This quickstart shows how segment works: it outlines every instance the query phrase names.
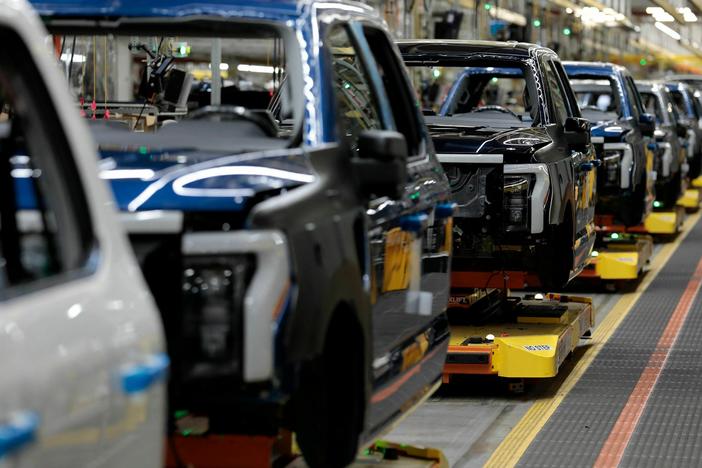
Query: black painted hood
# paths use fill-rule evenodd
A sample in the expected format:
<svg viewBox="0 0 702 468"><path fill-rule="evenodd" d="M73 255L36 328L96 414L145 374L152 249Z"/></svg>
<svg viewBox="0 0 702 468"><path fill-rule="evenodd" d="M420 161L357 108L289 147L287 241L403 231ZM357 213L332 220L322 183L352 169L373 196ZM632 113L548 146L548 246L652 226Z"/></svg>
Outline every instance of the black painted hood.
<svg viewBox="0 0 702 468"><path fill-rule="evenodd" d="M442 154L499 154L532 155L539 149L551 143L552 139L544 127L511 128L497 128L486 126L453 126L429 123L429 128L437 153Z"/></svg>

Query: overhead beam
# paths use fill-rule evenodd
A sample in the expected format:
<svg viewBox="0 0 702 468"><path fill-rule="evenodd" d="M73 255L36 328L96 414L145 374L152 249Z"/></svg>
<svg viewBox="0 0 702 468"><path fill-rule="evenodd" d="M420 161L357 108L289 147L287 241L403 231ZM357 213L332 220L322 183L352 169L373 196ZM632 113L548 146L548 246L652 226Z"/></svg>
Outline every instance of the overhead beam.
<svg viewBox="0 0 702 468"><path fill-rule="evenodd" d="M698 12L698 13L702 13L702 0L688 0L692 5Z"/></svg>

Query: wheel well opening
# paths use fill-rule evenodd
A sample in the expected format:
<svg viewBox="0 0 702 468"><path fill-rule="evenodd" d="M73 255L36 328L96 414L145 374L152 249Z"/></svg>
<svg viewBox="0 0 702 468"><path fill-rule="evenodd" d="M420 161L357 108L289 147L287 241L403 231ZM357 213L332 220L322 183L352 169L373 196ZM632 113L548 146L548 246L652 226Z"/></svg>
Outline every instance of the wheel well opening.
<svg viewBox="0 0 702 468"><path fill-rule="evenodd" d="M575 221L573 213L572 202L568 201L565 206L563 218L563 226L567 233L573 234L575 230Z"/></svg>
<svg viewBox="0 0 702 468"><path fill-rule="evenodd" d="M358 266L362 274L367 274L366 267L366 230L363 219L360 217L354 221L353 226L354 239L358 264Z"/></svg>
<svg viewBox="0 0 702 468"><path fill-rule="evenodd" d="M324 353L324 371L334 387L344 395L338 395L340 401L346 401L349 405L353 400L357 405L357 424L362 424L365 410L365 396L364 392L365 384L365 351L364 340L361 325L355 316L351 307L343 303L336 307L329 324L325 340ZM361 381L361 385L354 384Z"/></svg>

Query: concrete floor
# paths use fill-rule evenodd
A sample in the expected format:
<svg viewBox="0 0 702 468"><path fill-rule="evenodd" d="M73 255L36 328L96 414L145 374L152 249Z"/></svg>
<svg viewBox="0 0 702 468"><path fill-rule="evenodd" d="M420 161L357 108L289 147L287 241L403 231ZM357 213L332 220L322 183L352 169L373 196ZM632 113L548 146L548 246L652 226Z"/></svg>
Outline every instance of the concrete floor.
<svg viewBox="0 0 702 468"><path fill-rule="evenodd" d="M502 441L528 410L534 401L552 394L567 375L587 345L584 341L571 358L563 364L559 376L553 379L528 381L524 394L515 395L509 392L505 380L492 377L466 377L461 379L454 377L451 384L442 386L428 401L405 419L383 438L390 441L437 448L443 451L451 467L482 467ZM569 292L592 297L596 313L596 328L602 322L620 297L617 292L607 292L603 288L591 285L577 285ZM634 290L638 282L626 286L627 291ZM654 258L661 246L655 245Z"/></svg>

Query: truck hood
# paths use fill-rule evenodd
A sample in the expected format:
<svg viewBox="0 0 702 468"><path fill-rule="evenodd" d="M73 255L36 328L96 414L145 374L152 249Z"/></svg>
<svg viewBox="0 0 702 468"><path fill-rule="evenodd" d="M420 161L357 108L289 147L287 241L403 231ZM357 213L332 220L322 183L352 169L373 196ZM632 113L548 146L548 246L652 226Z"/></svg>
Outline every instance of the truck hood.
<svg viewBox="0 0 702 468"><path fill-rule="evenodd" d="M307 159L300 150L275 150L266 152L221 156L196 151L168 150L150 150L142 148L133 151L119 151L101 150L101 177L109 182L120 210L125 211L168 210L193 211L241 211L255 196L296 187L314 181L315 177Z"/></svg>
<svg viewBox="0 0 702 468"><path fill-rule="evenodd" d="M151 151L143 147L132 151L101 151L100 176L109 183L120 211L174 210L188 212L240 211L249 209L255 197L270 195L314 181L316 177L312 170L308 159L300 149L288 149L238 155L219 156L196 151L170 150ZM37 208L33 175L28 156L17 155L11 159L18 205L20 209L32 210Z"/></svg>
<svg viewBox="0 0 702 468"><path fill-rule="evenodd" d="M503 129L477 126L452 126L437 124L430 124L429 128L437 153L442 154L479 154L501 153L506 155L511 153L520 154L533 154L539 149L551 143L552 139L544 128L536 127Z"/></svg>

